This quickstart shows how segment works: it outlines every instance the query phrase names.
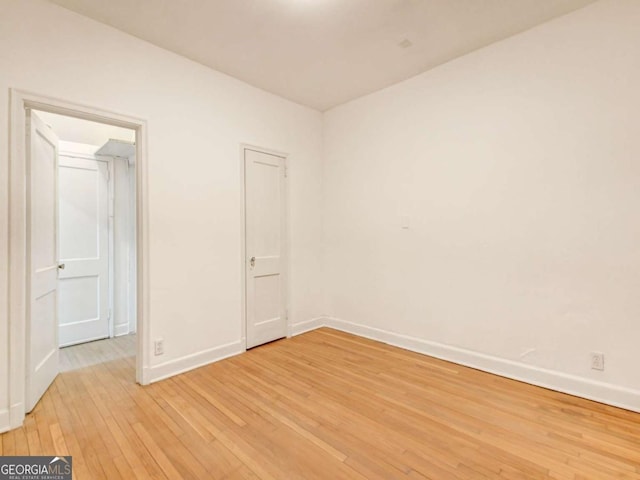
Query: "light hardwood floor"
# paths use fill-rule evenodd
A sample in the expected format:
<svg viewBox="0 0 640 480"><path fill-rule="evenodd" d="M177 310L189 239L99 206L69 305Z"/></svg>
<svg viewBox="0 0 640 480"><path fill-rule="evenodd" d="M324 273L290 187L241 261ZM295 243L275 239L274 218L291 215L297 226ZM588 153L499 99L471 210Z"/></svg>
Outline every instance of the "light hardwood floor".
<svg viewBox="0 0 640 480"><path fill-rule="evenodd" d="M77 479L209 479L435 479L640 479L640 415L484 373L329 329L323 329L260 347L247 353L143 388L133 383L133 358L124 358L60 374L22 428L1 436L0 454L72 454Z"/></svg>
<svg viewBox="0 0 640 480"><path fill-rule="evenodd" d="M75 345L70 347L61 348L59 352L59 368L61 372L65 372L79 369L124 358L134 359L136 351L136 335L125 335L117 337Z"/></svg>

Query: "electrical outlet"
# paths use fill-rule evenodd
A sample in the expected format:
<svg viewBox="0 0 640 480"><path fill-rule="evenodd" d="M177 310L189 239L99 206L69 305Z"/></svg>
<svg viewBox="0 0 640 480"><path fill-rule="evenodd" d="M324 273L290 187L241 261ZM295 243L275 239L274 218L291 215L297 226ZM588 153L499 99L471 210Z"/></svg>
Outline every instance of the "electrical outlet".
<svg viewBox="0 0 640 480"><path fill-rule="evenodd" d="M603 371L604 369L604 354L600 352L591 352L591 369Z"/></svg>
<svg viewBox="0 0 640 480"><path fill-rule="evenodd" d="M162 338L160 338L155 340L154 345L154 352L156 356L163 355L164 353L164 342Z"/></svg>

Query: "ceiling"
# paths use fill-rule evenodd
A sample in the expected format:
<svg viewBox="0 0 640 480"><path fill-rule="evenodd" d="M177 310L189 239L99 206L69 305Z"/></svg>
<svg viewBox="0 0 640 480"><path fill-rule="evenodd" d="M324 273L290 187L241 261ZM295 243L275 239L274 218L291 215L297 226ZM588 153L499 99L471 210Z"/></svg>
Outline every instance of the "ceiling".
<svg viewBox="0 0 640 480"><path fill-rule="evenodd" d="M322 111L403 80L479 48L586 5L595 0L134 0L52 0L53 2L278 95Z"/></svg>
<svg viewBox="0 0 640 480"><path fill-rule="evenodd" d="M110 125L77 118L41 111L37 111L37 116L41 118L54 132L59 139L63 141L87 144L97 146L101 146L111 139L115 139L130 142L135 142L135 131L130 129L118 127Z"/></svg>

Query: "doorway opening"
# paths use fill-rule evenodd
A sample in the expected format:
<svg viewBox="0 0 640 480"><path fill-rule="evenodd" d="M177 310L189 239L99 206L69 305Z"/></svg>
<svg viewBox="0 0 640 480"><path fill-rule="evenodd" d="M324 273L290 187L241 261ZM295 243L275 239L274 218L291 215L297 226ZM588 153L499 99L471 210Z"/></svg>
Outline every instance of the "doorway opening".
<svg viewBox="0 0 640 480"><path fill-rule="evenodd" d="M146 197L146 121L137 118L11 89L10 188L9 202L10 214L9 366L10 428L18 428L60 372L126 357L138 383L147 384L148 361L147 340L148 268Z"/></svg>
<svg viewBox="0 0 640 480"><path fill-rule="evenodd" d="M31 122L42 121L49 130L49 136L57 140L58 151L57 168L57 230L58 286L57 313L59 357L59 371L63 372L135 355L136 308L135 187L135 134L133 130L33 109L30 115ZM84 345L90 342L98 342L92 345Z"/></svg>

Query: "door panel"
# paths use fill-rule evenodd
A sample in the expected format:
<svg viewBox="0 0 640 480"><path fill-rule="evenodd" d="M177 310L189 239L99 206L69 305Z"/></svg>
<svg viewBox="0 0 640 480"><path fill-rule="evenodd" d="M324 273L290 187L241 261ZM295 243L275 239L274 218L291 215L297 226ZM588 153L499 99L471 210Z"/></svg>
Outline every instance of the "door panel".
<svg viewBox="0 0 640 480"><path fill-rule="evenodd" d="M59 316L59 328L60 346L66 346L109 337L109 216L108 163L94 159L78 158L62 154L59 163L59 237L61 262L66 266L60 273Z"/></svg>
<svg viewBox="0 0 640 480"><path fill-rule="evenodd" d="M26 411L31 411L57 375L58 371L57 288L58 265L57 256L57 182L58 140L52 131L32 111L27 110L27 123L28 219L29 225L28 248L28 280L27 336L29 340L27 356Z"/></svg>
<svg viewBox="0 0 640 480"><path fill-rule="evenodd" d="M246 226L246 276L247 282L246 295L247 349L286 336L287 328L286 311L285 264L285 217L284 158L251 150L245 150L245 204Z"/></svg>

